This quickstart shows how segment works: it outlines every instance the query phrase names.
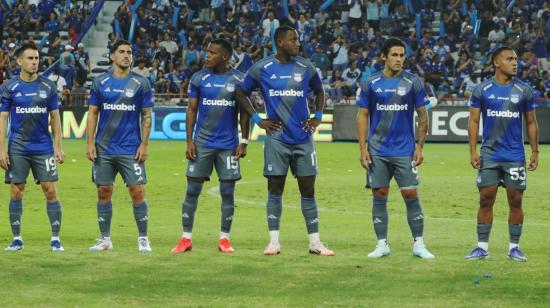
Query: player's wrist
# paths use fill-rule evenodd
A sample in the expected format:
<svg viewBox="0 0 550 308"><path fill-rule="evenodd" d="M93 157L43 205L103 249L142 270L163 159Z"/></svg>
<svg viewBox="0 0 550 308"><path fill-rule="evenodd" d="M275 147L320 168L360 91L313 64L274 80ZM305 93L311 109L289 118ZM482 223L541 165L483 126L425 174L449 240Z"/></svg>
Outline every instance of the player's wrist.
<svg viewBox="0 0 550 308"><path fill-rule="evenodd" d="M254 113L251 118L253 118L251 119L255 122L253 123L259 124L261 124L259 123L263 120L262 119L258 113Z"/></svg>
<svg viewBox="0 0 550 308"><path fill-rule="evenodd" d="M315 114L315 119L319 121L320 122L322 121L323 113L322 111L316 111Z"/></svg>
<svg viewBox="0 0 550 308"><path fill-rule="evenodd" d="M247 138L241 138L240 143L241 144L248 145L249 141Z"/></svg>

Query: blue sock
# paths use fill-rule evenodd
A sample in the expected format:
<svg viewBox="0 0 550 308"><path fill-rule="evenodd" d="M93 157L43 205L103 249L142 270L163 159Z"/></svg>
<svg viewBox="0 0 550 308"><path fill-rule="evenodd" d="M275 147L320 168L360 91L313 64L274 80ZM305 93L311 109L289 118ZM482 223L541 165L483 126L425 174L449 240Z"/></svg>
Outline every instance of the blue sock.
<svg viewBox="0 0 550 308"><path fill-rule="evenodd" d="M22 215L23 201L21 200L10 200L9 205L9 218L12 231L14 237L17 237L21 235L21 219Z"/></svg>
<svg viewBox="0 0 550 308"><path fill-rule="evenodd" d="M133 211L138 230L139 237L143 237L147 236L148 222L148 206L145 200L143 203L139 204L134 204L133 207Z"/></svg>
<svg viewBox="0 0 550 308"><path fill-rule="evenodd" d="M56 201L51 203L47 202L47 212L50 223L51 224L52 236L56 237L60 236L59 235L61 224L62 215L60 201Z"/></svg>
<svg viewBox="0 0 550 308"><path fill-rule="evenodd" d="M266 205L268 226L269 231L275 231L279 230L280 226L280 221L282 213L282 195L272 195L270 192L268 195L268 200Z"/></svg>
<svg viewBox="0 0 550 308"><path fill-rule="evenodd" d="M191 181L187 181L187 190L185 199L182 205L182 223L184 232L192 232L193 225L196 208L197 208L198 198L201 192L203 185L202 183L193 182Z"/></svg>
<svg viewBox="0 0 550 308"><path fill-rule="evenodd" d="M220 182L220 192L222 201L221 206L221 232L228 233L230 232L231 227L233 219L235 206L234 204L234 200L235 182Z"/></svg>
<svg viewBox="0 0 550 308"><path fill-rule="evenodd" d="M301 197L301 208L306 224L307 232L308 234L315 233L319 233L319 223L317 207L315 199L311 198Z"/></svg>

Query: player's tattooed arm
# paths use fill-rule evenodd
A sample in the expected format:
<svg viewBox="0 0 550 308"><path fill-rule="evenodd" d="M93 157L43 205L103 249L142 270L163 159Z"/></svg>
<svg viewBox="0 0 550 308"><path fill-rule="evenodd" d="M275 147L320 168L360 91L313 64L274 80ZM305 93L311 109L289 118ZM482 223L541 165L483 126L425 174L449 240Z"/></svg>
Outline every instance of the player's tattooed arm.
<svg viewBox="0 0 550 308"><path fill-rule="evenodd" d="M9 116L9 112L1 112L0 115L0 167L6 170L8 169L9 165L9 158L6 149L5 143L6 139L7 121Z"/></svg>
<svg viewBox="0 0 550 308"><path fill-rule="evenodd" d="M99 108L93 105L89 105L89 109L87 115L87 125L86 129L87 139L87 149L86 153L87 157L90 161L94 162L97 156L95 144L95 137L99 112Z"/></svg>
<svg viewBox="0 0 550 308"><path fill-rule="evenodd" d="M280 130L282 127L282 123L278 121L274 121L267 119L261 119L255 110L249 97L247 93L245 92L238 86L236 90L236 99L238 103L240 108L250 116L256 123L260 128L265 129L268 134L270 134L274 131Z"/></svg>
<svg viewBox="0 0 550 308"><path fill-rule="evenodd" d="M525 113L525 119L527 129L527 133L531 149L531 154L529 163L528 170L533 171L538 167L539 155L538 125L534 109L533 111Z"/></svg>
<svg viewBox="0 0 550 308"><path fill-rule="evenodd" d="M423 153L423 149L425 142L427 134L429 122L428 124L428 115L427 110L425 106L416 109L418 116L418 134L417 145L413 157L413 162L416 167L422 164L424 158Z"/></svg>
<svg viewBox="0 0 550 308"><path fill-rule="evenodd" d="M247 155L247 147L250 131L250 117L248 113L240 108L240 123L242 138L240 143L236 151L236 155L237 159L244 157Z"/></svg>
<svg viewBox="0 0 550 308"><path fill-rule="evenodd" d="M140 146L139 146L135 156L135 160L140 164L146 161L148 157L148 149L149 139L152 127L152 107L148 107L143 109L141 115L141 122L142 138Z"/></svg>
<svg viewBox="0 0 550 308"><path fill-rule="evenodd" d="M478 169L480 168L480 157L477 151L477 145L479 130L480 118L481 112L479 108L474 108L470 107L470 114L468 124L468 132L470 152L470 162L473 168Z"/></svg>
<svg viewBox="0 0 550 308"><path fill-rule="evenodd" d="M198 101L196 98L190 98L189 101L186 116L186 142L187 146L186 151L186 159L190 160L194 160L196 157L196 146L193 139L193 135L196 121L197 117Z"/></svg>
<svg viewBox="0 0 550 308"><path fill-rule="evenodd" d="M54 135L54 158L57 162L61 164L64 162L65 154L62 149L61 141L62 139L61 121L60 118L59 110L54 110L50 112L51 121L51 125Z"/></svg>

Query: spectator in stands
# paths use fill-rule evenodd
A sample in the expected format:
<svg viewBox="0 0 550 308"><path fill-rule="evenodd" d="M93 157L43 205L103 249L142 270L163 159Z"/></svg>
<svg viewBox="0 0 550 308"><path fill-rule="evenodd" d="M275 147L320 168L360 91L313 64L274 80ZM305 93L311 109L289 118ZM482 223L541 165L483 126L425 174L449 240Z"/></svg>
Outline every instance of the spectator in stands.
<svg viewBox="0 0 550 308"><path fill-rule="evenodd" d="M536 29L536 36L533 42L533 51L536 57L543 59L544 58L548 58L548 54L546 44L547 40L550 44L550 40L545 37L544 29L541 27Z"/></svg>
<svg viewBox="0 0 550 308"><path fill-rule="evenodd" d="M505 38L505 34L500 25L501 24L496 24L492 30L488 33L488 41L490 42L489 51L492 51L499 47L504 40Z"/></svg>
<svg viewBox="0 0 550 308"><path fill-rule="evenodd" d="M75 57L72 53L74 49L69 43L65 47L65 51L60 54L59 61L59 72L61 76L63 76L66 81L67 87L71 91L72 87L76 73L75 65L76 63Z"/></svg>
<svg viewBox="0 0 550 308"><path fill-rule="evenodd" d="M60 75L59 70L58 68L54 68L52 72L48 77L48 79L52 81L56 84L57 88L58 95L62 96L65 90L67 90L67 85L66 81L64 77Z"/></svg>
<svg viewBox="0 0 550 308"><path fill-rule="evenodd" d="M58 17L57 13L53 12L51 12L49 18L49 19L44 25L44 30L48 32L58 32L60 31L62 26L61 22Z"/></svg>
<svg viewBox="0 0 550 308"><path fill-rule="evenodd" d="M275 11L271 10L270 10L266 19L264 19L262 23L263 33L264 36L269 37L274 34L276 29L279 28L280 24L279 20L275 18Z"/></svg>
<svg viewBox="0 0 550 308"><path fill-rule="evenodd" d="M87 79L87 75L91 72L91 67L90 58L88 53L85 49L83 43L79 43L75 54L76 70L76 76L75 81L81 85L85 84Z"/></svg>
<svg viewBox="0 0 550 308"><path fill-rule="evenodd" d="M199 63L199 65L202 63L200 54L198 50L196 50L195 44L192 40L189 44L187 49L183 49L182 52L181 59L183 64L188 67L193 63Z"/></svg>
<svg viewBox="0 0 550 308"><path fill-rule="evenodd" d="M319 68L324 76L326 76L328 71L331 66L330 60L326 53L324 53L320 44L315 45L315 52L310 58L311 62L313 63L315 67Z"/></svg>
<svg viewBox="0 0 550 308"><path fill-rule="evenodd" d="M165 71L171 71L173 67L172 56L168 53L164 47L160 47L159 51L155 55L154 60L158 60L161 68Z"/></svg>
<svg viewBox="0 0 550 308"><path fill-rule="evenodd" d="M343 97L343 89L346 85L345 81L342 77L341 75L341 71L337 69L334 69L331 76L329 79L329 84L330 88L328 92L332 100L336 100L339 104L342 101Z"/></svg>
<svg viewBox="0 0 550 308"><path fill-rule="evenodd" d="M185 80L189 78L189 76L187 76L187 72L185 72L185 67L183 64L179 64L181 65L178 65L176 71L168 73L167 78L170 82L169 91L172 93L176 93L183 94L183 87L182 87Z"/></svg>
<svg viewBox="0 0 550 308"><path fill-rule="evenodd" d="M362 6L364 5L363 0L348 0L349 12L349 22L350 26L354 26L358 29L362 27Z"/></svg>
<svg viewBox="0 0 550 308"><path fill-rule="evenodd" d="M368 0L367 5L366 14L367 16L367 20L370 26L374 28L375 30L379 29L380 25L380 5L378 0Z"/></svg>
<svg viewBox="0 0 550 308"><path fill-rule="evenodd" d="M459 94L467 99L469 99L470 98L475 87L481 83L481 81L479 73L475 72L464 80L462 85L461 86Z"/></svg>
<svg viewBox="0 0 550 308"><path fill-rule="evenodd" d="M132 71L144 77L149 79L150 75L150 72L146 65L147 60L142 58L138 59L136 59L135 61L136 67L135 65L132 69Z"/></svg>
<svg viewBox="0 0 550 308"><path fill-rule="evenodd" d="M74 8L70 10L70 15L67 17L66 22L67 23L69 28L73 28L76 33L80 33L84 20L82 16L79 13L77 8Z"/></svg>
<svg viewBox="0 0 550 308"><path fill-rule="evenodd" d="M464 51L459 54L459 58L454 68L455 75L454 86L455 89L459 89L465 79L469 77L473 72L475 68L474 63L472 59L468 53Z"/></svg>
<svg viewBox="0 0 550 308"><path fill-rule="evenodd" d="M213 0L211 1L212 15L211 20L222 22L225 18L225 0Z"/></svg>
<svg viewBox="0 0 550 308"><path fill-rule="evenodd" d="M533 86L537 84L537 80L539 77L539 69L540 63L539 59L535 56L531 50L527 49L520 52L520 59L518 60L518 64L517 73L519 78L525 82L526 82Z"/></svg>
<svg viewBox="0 0 550 308"><path fill-rule="evenodd" d="M166 79L164 74L164 70L159 68L158 72L157 73L155 85L154 90L155 88L155 93L160 94L167 94L169 90L170 84L170 80Z"/></svg>
<svg viewBox="0 0 550 308"><path fill-rule="evenodd" d="M338 70L341 72L346 68L347 68L349 60L348 55L348 43L342 37L338 37L331 45L331 50L333 57L332 66L334 70Z"/></svg>
<svg viewBox="0 0 550 308"><path fill-rule="evenodd" d="M29 10L26 14L25 20L23 24L23 27L24 31L33 31L38 32L40 29L40 25L41 17L39 12L38 11L36 4L32 4L29 6Z"/></svg>
<svg viewBox="0 0 550 308"><path fill-rule="evenodd" d="M48 50L48 65L52 65L60 56L64 49L61 38L58 33L55 32L50 35L52 37L50 40L50 44Z"/></svg>
<svg viewBox="0 0 550 308"><path fill-rule="evenodd" d="M178 51L178 45L173 41L171 36L169 32L165 32L163 38L164 36L164 40L161 42L159 44L160 47L164 47L165 48L167 52L169 52L172 57L176 55Z"/></svg>
<svg viewBox="0 0 550 308"><path fill-rule="evenodd" d="M357 63L353 60L350 64L350 66L343 71L342 76L346 84L345 91L347 92L343 93L347 96L354 96L357 89L357 83L359 78L361 74L361 69L360 71L357 67Z"/></svg>

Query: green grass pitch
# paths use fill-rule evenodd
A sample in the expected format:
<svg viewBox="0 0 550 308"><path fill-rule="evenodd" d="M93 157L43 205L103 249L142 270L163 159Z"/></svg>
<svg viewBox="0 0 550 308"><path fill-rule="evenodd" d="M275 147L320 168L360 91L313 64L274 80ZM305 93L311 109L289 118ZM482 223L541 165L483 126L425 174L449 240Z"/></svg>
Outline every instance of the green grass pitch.
<svg viewBox="0 0 550 308"><path fill-rule="evenodd" d="M375 238L370 217L370 192L363 188L365 175L358 162L358 148L356 143L317 143L320 172L316 187L320 218L321 238L337 253L335 257L308 256L305 226L299 206L299 196L295 180L289 177L283 200L283 217L281 231L282 254L274 258L261 255L268 239L265 217L266 182L262 175L263 158L261 142L249 144L249 154L241 163L243 178L237 186L236 199L237 206L232 235L236 254L226 255L217 252L220 215L216 175L203 189L195 221L192 252L180 255L169 254L181 234L181 205L185 192L185 142L151 142L149 159L147 163L150 235L153 254L137 253L137 232L127 191L120 179L115 185L112 234L114 250L101 253L87 252L98 235L96 216L96 190L90 179L91 164L85 158L84 141L66 140L63 145L68 159L60 169L59 194L63 209L62 241L67 251L60 253L49 252L50 233L43 196L38 186L29 183L25 194L22 230L26 249L15 253L0 251L0 306L124 306L373 306L377 305L406 306L546 306L550 297L549 263L550 259L550 190L548 184L550 173L550 146L541 146L540 169L528 174L528 187L524 200L526 218L521 244L529 260L525 263L512 262L505 258L508 244L507 207L503 190L499 193L490 245L491 259L468 263L462 259L476 244L475 219L478 201L474 170L470 167L467 144L428 144L425 149L425 163L420 167L421 181L420 195L425 215L425 242L437 258L431 262L411 257L412 245L403 202L395 186L391 189L389 204L390 213L389 240L393 256L378 260L367 259L366 254L375 247ZM0 237L2 245L8 245L11 237L8 221L8 186L4 185L0 192ZM482 278L490 273L493 278Z"/></svg>

